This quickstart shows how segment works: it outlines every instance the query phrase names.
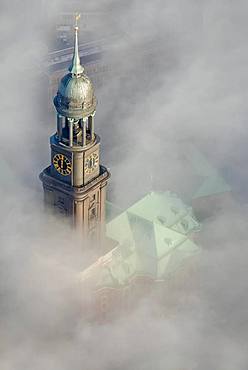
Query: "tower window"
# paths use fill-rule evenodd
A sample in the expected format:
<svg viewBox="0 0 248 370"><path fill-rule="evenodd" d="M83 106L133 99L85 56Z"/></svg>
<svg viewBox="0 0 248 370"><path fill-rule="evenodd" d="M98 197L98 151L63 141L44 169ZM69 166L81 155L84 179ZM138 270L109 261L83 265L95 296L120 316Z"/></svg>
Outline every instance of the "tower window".
<svg viewBox="0 0 248 370"><path fill-rule="evenodd" d="M90 196L90 203L93 203L96 199L96 194L94 194Z"/></svg>
<svg viewBox="0 0 248 370"><path fill-rule="evenodd" d="M57 201L55 205L58 211L62 214L66 214L67 210L66 211L65 199L62 197L58 196Z"/></svg>
<svg viewBox="0 0 248 370"><path fill-rule="evenodd" d="M96 207L95 207L91 209L90 212L90 218L92 219L96 218L97 214L97 212Z"/></svg>

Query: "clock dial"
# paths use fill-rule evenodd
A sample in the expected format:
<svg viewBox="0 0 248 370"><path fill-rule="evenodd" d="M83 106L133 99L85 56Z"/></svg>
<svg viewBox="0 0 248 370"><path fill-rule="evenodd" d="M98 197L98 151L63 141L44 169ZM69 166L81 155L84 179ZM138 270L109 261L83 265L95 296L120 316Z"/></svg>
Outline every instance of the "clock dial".
<svg viewBox="0 0 248 370"><path fill-rule="evenodd" d="M72 168L70 160L64 155L62 154L56 154L53 158L53 164L55 168L61 175L66 176L70 175L72 171Z"/></svg>
<svg viewBox="0 0 248 370"><path fill-rule="evenodd" d="M99 157L97 153L92 153L92 154L87 157L86 156L85 163L85 172L86 174L90 174L97 168L99 161Z"/></svg>

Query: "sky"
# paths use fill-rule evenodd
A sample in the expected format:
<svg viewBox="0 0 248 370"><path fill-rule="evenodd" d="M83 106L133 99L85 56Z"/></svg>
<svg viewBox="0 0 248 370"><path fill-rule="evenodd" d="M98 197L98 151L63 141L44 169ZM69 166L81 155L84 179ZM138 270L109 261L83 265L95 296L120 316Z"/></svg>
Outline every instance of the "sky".
<svg viewBox="0 0 248 370"><path fill-rule="evenodd" d="M78 274L87 264L90 254L63 220L44 210L42 203L43 196L38 174L49 162L49 137L55 129L55 116L48 113L44 60L53 35L56 18L61 10L76 5L62 1L1 1L0 24L0 38L2 53L0 75L1 147L1 214L0 235L1 241L0 296L1 370L66 370L70 369L113 370L190 370L194 369L245 370L248 364L247 295L247 148L247 98L248 74L247 17L248 5L246 1L214 0L154 0L113 1L103 0L81 1L82 8L104 13L94 36L98 38L110 33L119 35L115 45L104 58L112 67L110 79L96 92L99 103L96 116L96 128L102 138L102 161L111 169L112 175L110 196L124 206L143 192L163 186L163 190L174 190L178 183L191 183L192 179L183 170L182 156L185 142L194 142L227 177L234 189L234 202L228 205L218 214L205 222L201 235L202 251L197 272L190 281L191 287L186 298L179 289L172 293L176 302L173 312L164 312L159 302L150 297L138 303L134 311L110 323L89 325L79 312L84 295L76 283Z"/></svg>

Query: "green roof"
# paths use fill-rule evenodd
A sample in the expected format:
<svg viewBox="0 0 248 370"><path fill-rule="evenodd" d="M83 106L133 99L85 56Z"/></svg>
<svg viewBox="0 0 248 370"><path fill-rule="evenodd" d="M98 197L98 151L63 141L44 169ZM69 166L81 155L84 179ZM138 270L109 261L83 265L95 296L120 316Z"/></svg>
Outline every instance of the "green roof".
<svg viewBox="0 0 248 370"><path fill-rule="evenodd" d="M108 237L117 241L118 246L98 260L98 262L82 273L82 277L86 278L91 277L95 278L95 287L119 287L127 284L134 275L142 275L149 276L155 279L163 279L184 264L185 259L199 251L199 247L187 237L189 233L199 230L199 224L194 217L191 208L184 205L182 201L174 194L167 192L165 193L150 193L127 210L123 212L106 224L106 232ZM187 226L181 224L187 221Z"/></svg>
<svg viewBox="0 0 248 370"><path fill-rule="evenodd" d="M216 194L220 194L222 193L231 191L231 188L220 175L216 174L215 176L214 173L211 177L207 177L202 183L195 193L192 198L194 199L211 195Z"/></svg>
<svg viewBox="0 0 248 370"><path fill-rule="evenodd" d="M121 213L123 212L123 209L122 209L111 202L107 201L105 202L106 216L106 222L109 222L116 217Z"/></svg>
<svg viewBox="0 0 248 370"><path fill-rule="evenodd" d="M231 191L231 187L227 184L225 180L215 168L211 164L203 154L193 145L189 145L185 151L185 155L192 168L193 173L193 177L197 179L195 182L195 186L192 187L191 198L194 199L202 197L210 196L210 195L223 193Z"/></svg>
<svg viewBox="0 0 248 370"><path fill-rule="evenodd" d="M171 251L162 257L158 262L158 277L161 279L165 279L173 274L182 267L187 259L188 258L193 256L199 253L200 249L194 242L187 238L180 244L179 244Z"/></svg>
<svg viewBox="0 0 248 370"><path fill-rule="evenodd" d="M152 222L154 222L170 228L183 234L187 234L192 231L199 230L199 224L195 218L193 214L192 208L185 205L182 201L175 193L169 192L151 192L128 209L128 212L144 218Z"/></svg>
<svg viewBox="0 0 248 370"><path fill-rule="evenodd" d="M83 278L92 276L96 274L98 278L96 286L108 286L117 287L127 284L133 276L141 274L149 275L157 279L165 279L183 266L186 259L198 253L200 249L189 237L191 233L199 231L201 226L196 219L191 207L187 206L174 192L150 192L126 210L120 208L109 202L106 203L107 235L118 242L118 246L104 256L86 271L81 274ZM185 181L181 183L182 187L180 192L188 201L194 199L231 191L231 188L220 174L194 145L187 145L184 155L188 166Z"/></svg>

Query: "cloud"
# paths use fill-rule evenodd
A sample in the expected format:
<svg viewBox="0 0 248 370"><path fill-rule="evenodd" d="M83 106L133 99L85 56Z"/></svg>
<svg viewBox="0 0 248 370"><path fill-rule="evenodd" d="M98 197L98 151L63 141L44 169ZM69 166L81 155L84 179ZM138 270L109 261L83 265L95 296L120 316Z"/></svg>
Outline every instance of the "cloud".
<svg viewBox="0 0 248 370"><path fill-rule="evenodd" d="M82 243L71 232L69 224L42 209L42 191L37 175L49 162L49 149L48 138L55 128L55 119L47 110L47 86L44 78L46 50L54 35L54 24L59 10L68 8L65 1L26 2L2 2L0 29L2 52L0 75L1 85L1 187L1 263L0 304L2 353L0 363L3 370L76 369L109 370L114 369L157 370L198 369L241 370L247 368L247 335L246 312L247 211L245 204L232 206L204 224L201 239L203 249L198 271L190 279L187 297L176 287L165 300L165 306L152 296L138 303L135 310L110 323L90 324L85 322L80 310L83 296L76 282L78 272L86 266L92 255L82 251ZM103 12L95 37L103 37L110 32L117 37L114 45L104 57L104 63L111 66L109 77L97 91L99 103L96 118L96 127L102 138L103 162L113 170L110 196L124 206L154 186L173 191L178 182L186 181L182 162L183 142L190 140L197 144L219 168L226 168L232 175L230 179L236 198L242 197L246 204L246 171L247 63L246 22L247 4L241 0L232 3L224 1L159 1L93 1L81 4L83 8ZM187 183L194 180L187 174Z"/></svg>

